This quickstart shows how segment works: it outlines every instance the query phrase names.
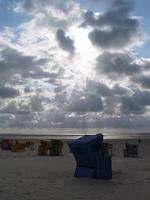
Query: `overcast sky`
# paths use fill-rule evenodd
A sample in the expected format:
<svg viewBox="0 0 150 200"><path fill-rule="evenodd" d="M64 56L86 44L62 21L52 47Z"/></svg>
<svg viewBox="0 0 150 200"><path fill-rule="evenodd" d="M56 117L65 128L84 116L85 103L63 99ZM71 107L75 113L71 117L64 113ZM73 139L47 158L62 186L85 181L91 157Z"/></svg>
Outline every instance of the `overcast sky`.
<svg viewBox="0 0 150 200"><path fill-rule="evenodd" d="M92 128L114 128L139 129L144 130L150 128L150 37L149 39L150 28L149 13L150 1L146 0L75 0L21 0L0 0L0 128L83 128L87 127Z"/></svg>

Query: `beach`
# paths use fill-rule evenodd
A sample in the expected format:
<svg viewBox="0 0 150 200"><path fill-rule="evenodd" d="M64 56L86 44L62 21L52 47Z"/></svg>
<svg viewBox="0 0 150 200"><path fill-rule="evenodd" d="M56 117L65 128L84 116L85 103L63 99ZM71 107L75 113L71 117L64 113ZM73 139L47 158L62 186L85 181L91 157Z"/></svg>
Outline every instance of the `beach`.
<svg viewBox="0 0 150 200"><path fill-rule="evenodd" d="M37 149L33 151L29 150L21 153L16 153L8 151L4 151L0 150L0 198L4 200L68 200L72 199L87 200L128 200L132 199L141 200L150 200L150 194L149 190L150 186L150 140L143 140L139 144L139 157L131 158L123 157L123 149L125 146L125 140L107 140L113 144L112 169L113 171L111 180L105 180L85 178L78 178L74 177L74 172L76 163L72 154L68 150L67 144L64 145L63 152L64 155L59 157L41 156L37 156Z"/></svg>

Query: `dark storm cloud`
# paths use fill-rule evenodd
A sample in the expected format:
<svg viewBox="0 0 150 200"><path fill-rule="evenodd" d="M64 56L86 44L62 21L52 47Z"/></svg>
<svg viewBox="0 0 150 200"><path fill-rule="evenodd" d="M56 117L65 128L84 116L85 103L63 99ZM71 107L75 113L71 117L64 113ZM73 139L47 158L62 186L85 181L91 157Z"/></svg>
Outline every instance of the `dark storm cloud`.
<svg viewBox="0 0 150 200"><path fill-rule="evenodd" d="M136 73L140 72L140 66L135 63L134 64L134 60L130 55L122 53L113 53L105 52L97 58L96 68L95 68L98 73L102 73L110 77L116 76L117 77L123 75L131 76L132 75Z"/></svg>
<svg viewBox="0 0 150 200"><path fill-rule="evenodd" d="M0 85L0 98L13 98L19 96L19 91L11 87L3 86L5 85Z"/></svg>
<svg viewBox="0 0 150 200"><path fill-rule="evenodd" d="M141 87L145 88L150 89L150 76L149 75L145 75L141 74L143 75L138 75L132 78L131 81L135 83L137 83L141 85Z"/></svg>
<svg viewBox="0 0 150 200"><path fill-rule="evenodd" d="M78 99L72 102L73 103L69 105L68 110L68 111L73 112L101 112L103 109L103 104L101 99L100 96L92 94L88 94L87 96L80 97L80 99Z"/></svg>
<svg viewBox="0 0 150 200"><path fill-rule="evenodd" d="M140 34L139 26L139 22L137 19L130 16L130 12L132 11L133 7L133 1L129 0L113 0L113 3L105 13L101 14L97 17L95 17L93 12L89 11L88 10L86 14L85 12L85 20L81 26L88 26L86 25L93 27L93 29L89 34L89 38L92 42L95 45L105 49L112 48L114 49L123 48L129 45L131 45Z"/></svg>
<svg viewBox="0 0 150 200"><path fill-rule="evenodd" d="M37 67L44 65L47 61L47 59L38 59L34 56L31 56L25 55L22 53L13 48L6 46L0 46L1 47L0 52L0 57L1 55L0 62L0 76L2 79L7 78L15 74L22 74L27 72L30 70L36 70L36 66Z"/></svg>
<svg viewBox="0 0 150 200"><path fill-rule="evenodd" d="M61 48L66 51L72 54L75 52L74 42L73 39L69 38L71 37L66 36L66 34L62 29L58 29L56 33L56 38Z"/></svg>

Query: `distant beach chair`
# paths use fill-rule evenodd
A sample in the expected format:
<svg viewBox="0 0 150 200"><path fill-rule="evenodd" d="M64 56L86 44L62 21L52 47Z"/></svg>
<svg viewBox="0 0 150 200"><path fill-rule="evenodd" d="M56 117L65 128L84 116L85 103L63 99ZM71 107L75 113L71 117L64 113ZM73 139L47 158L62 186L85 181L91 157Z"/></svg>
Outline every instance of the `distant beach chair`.
<svg viewBox="0 0 150 200"><path fill-rule="evenodd" d="M62 150L63 146L63 142L61 140L53 139L52 139L49 145L49 155L52 156L63 156Z"/></svg>
<svg viewBox="0 0 150 200"><path fill-rule="evenodd" d="M76 168L74 176L79 177L86 177L104 179L111 179L112 177L112 173L111 156L108 155L108 150L107 145L103 143L103 136L102 134L98 134L96 135L87 135L83 136L78 139L73 141L68 144L70 148L70 149L74 156L76 160Z"/></svg>
<svg viewBox="0 0 150 200"><path fill-rule="evenodd" d="M5 139L1 141L1 149L4 150L11 150L12 145L12 141L8 139Z"/></svg>
<svg viewBox="0 0 150 200"><path fill-rule="evenodd" d="M38 155L45 156L49 155L48 154L48 142L46 141L41 140L41 143L38 147Z"/></svg>
<svg viewBox="0 0 150 200"><path fill-rule="evenodd" d="M131 144L127 142L126 141L125 149L123 151L124 157L137 157L138 155L138 146L140 145L136 144L132 144L131 142Z"/></svg>
<svg viewBox="0 0 150 200"><path fill-rule="evenodd" d="M138 139L138 143L141 143L141 139Z"/></svg>
<svg viewBox="0 0 150 200"><path fill-rule="evenodd" d="M12 144L11 151L14 152L24 152L26 147L26 145L27 144L23 143L16 141L16 143L14 144Z"/></svg>

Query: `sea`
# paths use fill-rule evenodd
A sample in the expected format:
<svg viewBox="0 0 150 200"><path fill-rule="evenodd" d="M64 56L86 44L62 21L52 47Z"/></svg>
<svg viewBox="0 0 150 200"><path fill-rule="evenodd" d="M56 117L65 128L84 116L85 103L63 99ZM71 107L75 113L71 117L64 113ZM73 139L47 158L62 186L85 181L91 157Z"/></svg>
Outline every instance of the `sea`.
<svg viewBox="0 0 150 200"><path fill-rule="evenodd" d="M0 139L26 139L40 139L44 140L55 139L63 139L65 140L76 139L84 135L94 135L100 133L102 133L104 137L104 139L150 139L150 130L138 129L110 129L90 128L52 128L48 129L42 128L22 129L14 128L0 128Z"/></svg>

